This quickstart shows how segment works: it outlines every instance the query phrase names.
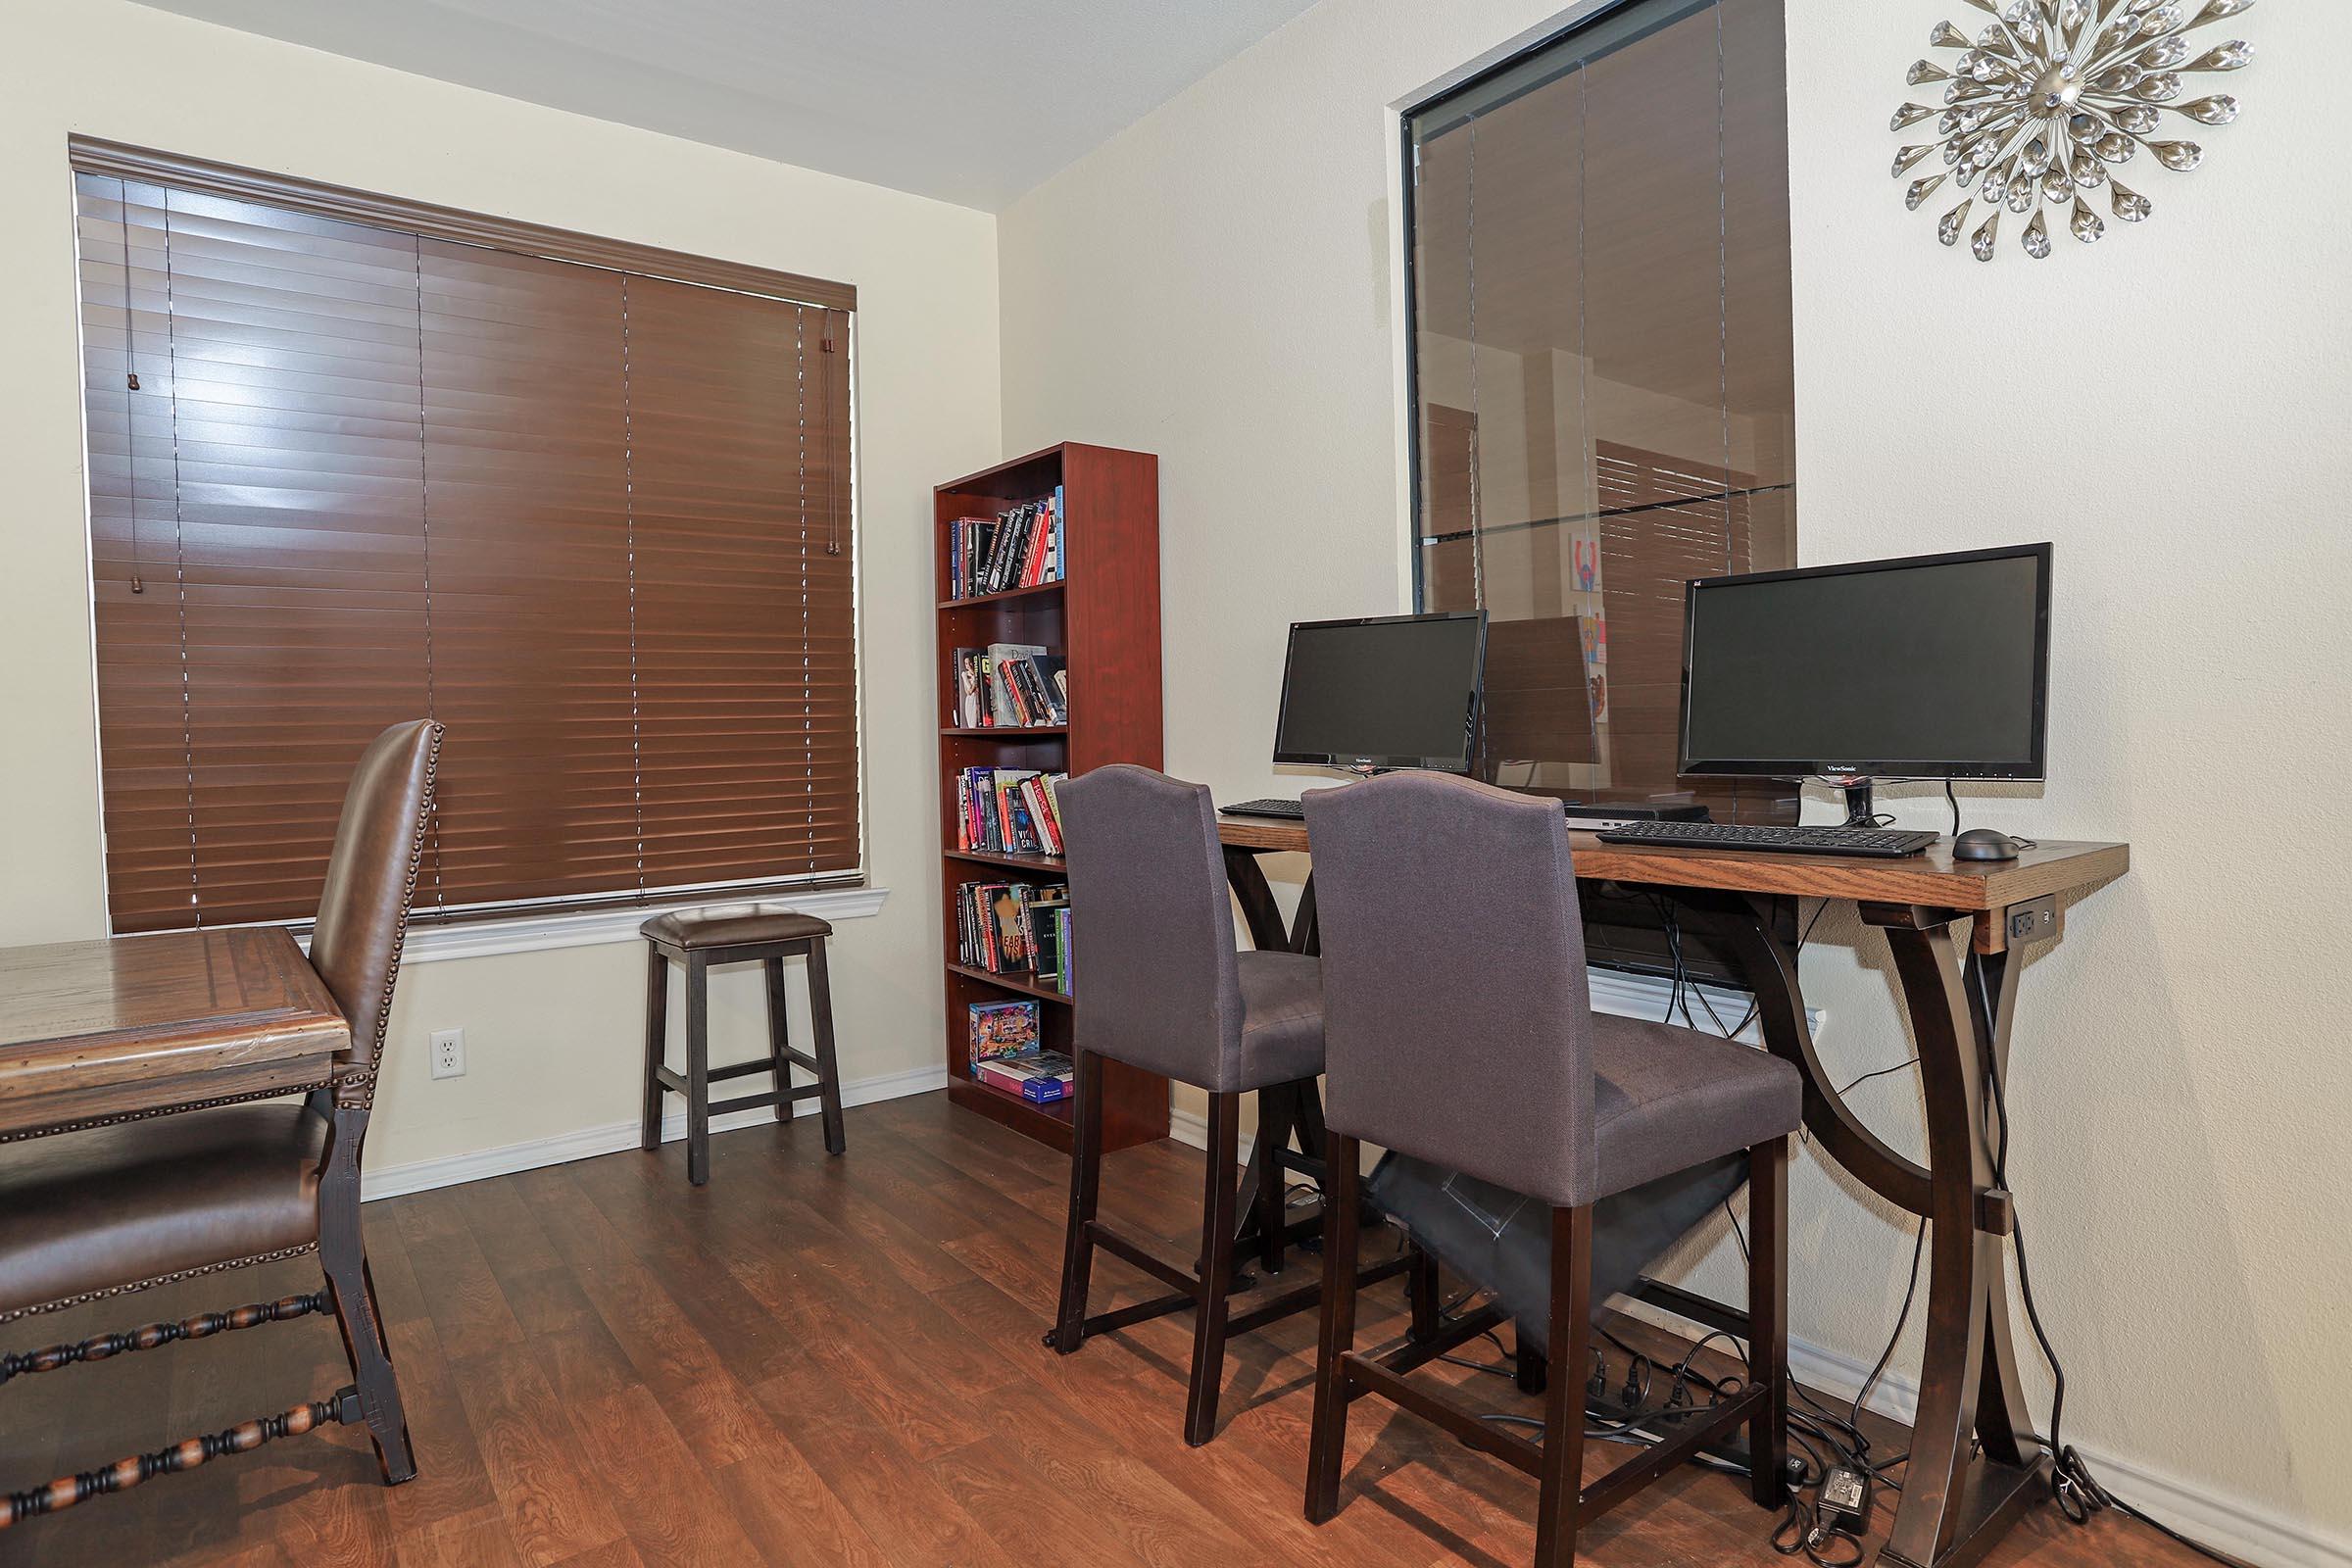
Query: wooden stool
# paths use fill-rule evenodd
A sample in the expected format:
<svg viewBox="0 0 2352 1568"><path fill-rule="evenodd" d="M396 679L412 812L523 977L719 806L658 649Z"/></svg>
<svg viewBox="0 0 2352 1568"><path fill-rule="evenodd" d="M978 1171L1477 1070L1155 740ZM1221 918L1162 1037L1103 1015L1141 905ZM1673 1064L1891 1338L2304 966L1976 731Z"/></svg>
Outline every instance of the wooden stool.
<svg viewBox="0 0 2352 1568"><path fill-rule="evenodd" d="M709 1124L711 1114L773 1105L779 1122L788 1118L793 1102L820 1096L825 1146L833 1155L844 1152L845 1138L825 951L830 924L816 917L771 906L740 905L665 913L648 919L640 928L649 945L646 1052L641 1147L650 1152L660 1148L663 1091L684 1095L688 1105L688 1172L691 1185L706 1185L709 1178ZM767 1056L712 1069L708 1063L708 970L714 965L758 960L765 963L770 1051ZM789 1046L782 960L799 955L807 956L815 1054ZM667 977L672 960L685 965L687 1004L687 1068L683 1077L665 1063ZM710 1083L762 1072L774 1074L771 1091L710 1103ZM794 1089L790 1078L795 1064L815 1074L817 1082Z"/></svg>

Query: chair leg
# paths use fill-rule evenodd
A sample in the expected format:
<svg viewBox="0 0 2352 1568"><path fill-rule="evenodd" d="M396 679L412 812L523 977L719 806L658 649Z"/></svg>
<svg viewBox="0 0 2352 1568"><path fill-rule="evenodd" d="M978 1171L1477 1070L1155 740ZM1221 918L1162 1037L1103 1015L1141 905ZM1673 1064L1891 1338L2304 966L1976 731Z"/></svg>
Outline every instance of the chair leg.
<svg viewBox="0 0 2352 1568"><path fill-rule="evenodd" d="M809 940L808 959L810 1008L821 1088L820 1102L825 1145L831 1154L842 1154L846 1148L840 1074L837 1059L825 940L821 937Z"/></svg>
<svg viewBox="0 0 2352 1568"><path fill-rule="evenodd" d="M1787 1244L1788 1141L1782 1137L1749 1150L1750 1202L1749 1316L1750 1320L1749 1365L1751 1378L1771 1392L1749 1425L1752 1497L1762 1507L1778 1509L1786 1499L1788 1374Z"/></svg>
<svg viewBox="0 0 2352 1568"><path fill-rule="evenodd" d="M1536 1555L1537 1568L1570 1568L1575 1560L1581 1500L1584 1437L1583 1382L1580 1378L1564 1374L1549 1378L1545 1396L1545 1425L1541 1468ZM1560 1368L1585 1367L1591 1356L1592 1208L1588 1206L1553 1209L1551 1231L1551 1298L1549 1308L1549 1341L1552 1362Z"/></svg>
<svg viewBox="0 0 2352 1568"><path fill-rule="evenodd" d="M688 1173L691 1186L705 1186L709 1181L708 963L702 953L689 954L686 965L687 1011L688 1145Z"/></svg>
<svg viewBox="0 0 2352 1568"><path fill-rule="evenodd" d="M1204 1184L1202 1255L1196 1304L1195 1337L1185 1434L1186 1444L1198 1447L1213 1439L1224 1365L1229 1295L1232 1289L1235 1244L1240 1196L1237 1166L1241 1094L1211 1094L1208 1122L1208 1147Z"/></svg>
<svg viewBox="0 0 2352 1568"><path fill-rule="evenodd" d="M1353 1351L1358 1243L1358 1143L1352 1138L1333 1133L1328 1142L1326 1189L1328 1197L1323 1239L1324 1279L1319 1346L1304 1510L1309 1522L1322 1525L1338 1513L1349 1392L1344 1358Z"/></svg>
<svg viewBox="0 0 2352 1568"><path fill-rule="evenodd" d="M763 963L770 1047L770 1062L774 1090L778 1097L773 1112L778 1123L790 1120L793 1102L788 1097L792 1084L792 1064L787 1054L790 1039L782 957L768 957Z"/></svg>
<svg viewBox="0 0 2352 1568"><path fill-rule="evenodd" d="M1411 1250L1406 1278L1407 1298L1410 1314L1408 1337L1414 1341L1425 1341L1436 1336L1441 1327L1441 1281L1437 1258L1417 1243L1407 1241Z"/></svg>
<svg viewBox="0 0 2352 1568"><path fill-rule="evenodd" d="M668 975L668 960L661 949L649 943L649 966L647 986L645 1062L642 1112L641 1148L649 1152L660 1150L663 1092L655 1070L665 1062Z"/></svg>
<svg viewBox="0 0 2352 1568"><path fill-rule="evenodd" d="M1544 1352L1538 1348L1532 1336L1526 1332L1525 1324L1515 1327L1514 1378L1517 1389L1528 1394L1544 1394L1547 1389L1548 1363Z"/></svg>
<svg viewBox="0 0 2352 1568"><path fill-rule="evenodd" d="M1088 1299L1094 1246L1090 1228L1096 1217L1100 1196L1102 1130L1102 1069L1100 1055L1080 1049L1075 1053L1072 1173L1060 1298L1056 1326L1048 1341L1057 1353L1068 1354L1080 1348Z"/></svg>
<svg viewBox="0 0 2352 1568"><path fill-rule="evenodd" d="M368 1117L367 1110L340 1107L333 1113L326 1169L318 1188L319 1254L359 1396L362 1415L370 1433L387 1486L413 1480L416 1470L403 1404L391 1362L388 1342L367 1260L360 1213L359 1152Z"/></svg>
<svg viewBox="0 0 2352 1568"><path fill-rule="evenodd" d="M1268 1275L1279 1273L1284 1266L1285 1231L1287 1220L1285 1153L1290 1141L1290 1087L1280 1086L1257 1092L1258 1121L1251 1161L1257 1178L1254 1196L1257 1232L1257 1261Z"/></svg>

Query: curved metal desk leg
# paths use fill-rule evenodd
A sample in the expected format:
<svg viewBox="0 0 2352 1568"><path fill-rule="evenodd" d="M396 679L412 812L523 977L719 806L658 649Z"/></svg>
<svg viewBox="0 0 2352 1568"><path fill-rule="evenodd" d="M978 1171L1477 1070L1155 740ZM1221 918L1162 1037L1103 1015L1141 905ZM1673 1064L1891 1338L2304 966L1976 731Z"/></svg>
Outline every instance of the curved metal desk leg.
<svg viewBox="0 0 2352 1568"><path fill-rule="evenodd" d="M2009 1207L1993 1177L1988 1077L2006 1045L2005 1020L2014 986L2006 958L2000 962L1999 1000L1963 982L1996 982L1982 959L1966 959L1955 941L1950 911L1864 905L1864 920L1886 930L1919 1051L1930 1157L1931 1278L1919 1402L1903 1494L1881 1561L1899 1568L1956 1568L1979 1559L2036 1495L2038 1469L2022 1440L2024 1404L2009 1326L2001 1234L1982 1221L1981 1193L1997 1196L1993 1213L2005 1216ZM1983 1430L1986 1453L1974 1460L1973 1444Z"/></svg>
<svg viewBox="0 0 2352 1568"><path fill-rule="evenodd" d="M1270 1087L1258 1093L1259 1131L1242 1179L1243 1193L1260 1193L1269 1183L1277 1192L1286 1185L1280 1172L1294 1134L1303 1156L1319 1163L1323 1151L1321 1106L1312 1080L1300 1084ZM1302 895L1296 924L1287 928L1259 862L1259 852L1228 844L1223 849L1227 874L1253 948L1262 952L1316 952L1314 897L1311 876ZM1252 1203L1244 1211L1237 1235L1237 1256L1247 1257L1255 1250L1269 1271L1279 1268L1280 1242L1262 1236L1268 1205ZM1276 1206L1275 1219L1287 1222L1287 1207ZM1265 1172L1269 1160L1279 1167L1273 1176Z"/></svg>
<svg viewBox="0 0 2352 1568"><path fill-rule="evenodd" d="M1997 1238L1989 1238L1984 1285L1987 1314L1987 1342L1978 1404L1978 1430L1985 1456L2003 1465L2025 1466L2037 1462L2039 1450L2020 1375L2007 1284L2006 1251ZM1984 1049L1989 1069L2006 1082L2009 1054L2010 1023L2020 968L2013 953L1983 954L1971 951L1964 973L1975 1035ZM1998 1120L1985 1131L1993 1149L1999 1148Z"/></svg>

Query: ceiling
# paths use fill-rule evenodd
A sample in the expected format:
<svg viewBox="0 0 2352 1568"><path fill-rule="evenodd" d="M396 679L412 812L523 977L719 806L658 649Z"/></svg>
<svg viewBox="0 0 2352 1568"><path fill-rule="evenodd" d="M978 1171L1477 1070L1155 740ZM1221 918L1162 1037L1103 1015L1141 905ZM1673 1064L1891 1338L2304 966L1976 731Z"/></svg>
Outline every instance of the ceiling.
<svg viewBox="0 0 2352 1568"><path fill-rule="evenodd" d="M1312 0L143 0L162 10L436 78L968 206L997 211L1302 11Z"/></svg>

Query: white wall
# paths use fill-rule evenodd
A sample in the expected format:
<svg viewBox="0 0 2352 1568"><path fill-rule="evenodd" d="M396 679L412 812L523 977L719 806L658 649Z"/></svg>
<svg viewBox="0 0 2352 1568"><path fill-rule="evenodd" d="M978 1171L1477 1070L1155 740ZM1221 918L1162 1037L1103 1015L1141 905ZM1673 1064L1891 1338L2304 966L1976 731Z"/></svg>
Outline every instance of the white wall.
<svg viewBox="0 0 2352 1568"><path fill-rule="evenodd" d="M2045 1312L2072 1373L2068 1437L2135 1467L2109 1478L2144 1499L2169 1477L2211 1503L2198 1522L2274 1560L2351 1561L2352 1472L2339 1450L2352 1375L2326 1328L2352 1295L2347 960L2346 838L2326 813L2347 765L2347 228L2331 166L2311 157L2334 132L2329 73L2352 43L2352 6L2267 6L2215 35L2253 38L2261 63L2228 83L2250 107L2239 126L2207 133L2208 168L2187 178L2134 167L2158 216L2037 266L2008 241L1991 268L1941 249L1887 177L1886 118L1940 8L1926 0L1789 0L1800 557L1817 562L2054 538L2059 565L2051 772L2047 788L1969 792L1971 819L2040 836L2133 840L2133 875L2082 902L2063 942L2023 977L2014 1165ZM1558 0L1327 0L1008 209L1000 221L1007 448L1068 438L1141 447L1161 455L1168 765L1230 798L1298 787L1266 763L1285 623L1405 603L1390 106L1549 18ZM1893 1323L1909 1232L1842 1176L1808 1157L1794 1191L1797 1335L1867 1364ZM1857 1073L1908 1054L1875 937L1826 920L1804 969L1833 1069ZM1912 1081L1893 1076L1856 1091L1861 1110L1899 1147L1920 1145ZM1677 1264L1718 1295L1734 1290L1738 1264L1717 1233ZM2247 811L2306 818L2303 843L2231 826ZM1939 825L1941 795L1897 803L1906 822Z"/></svg>
<svg viewBox="0 0 2352 1568"><path fill-rule="evenodd" d="M0 665L9 675L0 797L0 944L86 937L103 931L69 136L76 132L854 283L860 295L858 327L869 867L892 895L882 914L840 927L832 969L844 1077L874 1078L937 1065L941 1039L930 672L929 486L1000 455L995 223L988 215L308 51L110 0L10 0L0 43L11 63L0 97L0 209L12 217L0 259L0 420L11 494L0 523ZM466 1154L629 1120L635 1115L644 967L641 945L628 943L410 966L400 991L368 1161L371 1170ZM714 1000L714 1058L753 1054L760 1025L751 977L722 976ZM468 1076L429 1081L424 1034L453 1025L467 1030Z"/></svg>

